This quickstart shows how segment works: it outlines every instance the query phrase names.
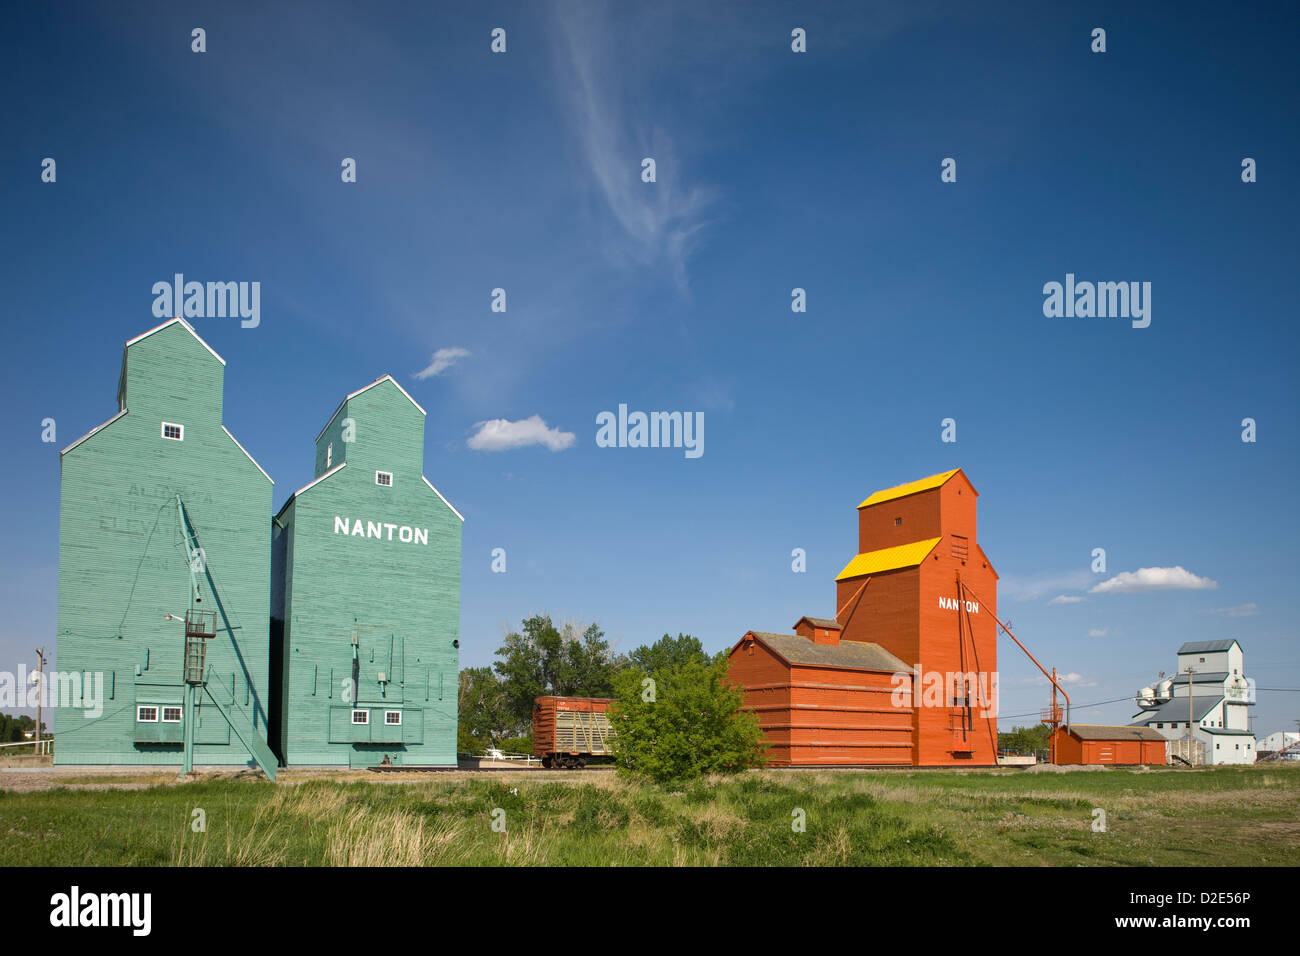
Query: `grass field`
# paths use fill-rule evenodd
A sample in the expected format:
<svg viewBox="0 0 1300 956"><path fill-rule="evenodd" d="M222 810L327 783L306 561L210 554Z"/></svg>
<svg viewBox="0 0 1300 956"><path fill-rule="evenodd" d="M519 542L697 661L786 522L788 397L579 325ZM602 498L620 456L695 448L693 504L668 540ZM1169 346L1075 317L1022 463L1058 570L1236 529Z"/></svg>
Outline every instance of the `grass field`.
<svg viewBox="0 0 1300 956"><path fill-rule="evenodd" d="M700 782L675 790L628 782L609 772L530 772L444 776L282 773L280 782L211 775L180 785L159 774L0 774L0 865L959 865L1210 865L1275 866L1300 864L1300 765L1190 770L1085 770L1067 773L891 771L762 771ZM1106 811L1106 832L1093 832L1094 807ZM205 813L206 833L191 829L196 807ZM802 810L806 830L795 832L796 810ZM504 820L505 833L493 831L493 819Z"/></svg>

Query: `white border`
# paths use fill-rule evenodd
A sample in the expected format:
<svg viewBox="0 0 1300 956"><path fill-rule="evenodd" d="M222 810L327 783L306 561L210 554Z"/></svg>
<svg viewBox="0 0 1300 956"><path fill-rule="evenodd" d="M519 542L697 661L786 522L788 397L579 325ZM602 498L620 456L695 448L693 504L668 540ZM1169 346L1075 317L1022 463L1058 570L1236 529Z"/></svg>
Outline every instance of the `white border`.
<svg viewBox="0 0 1300 956"><path fill-rule="evenodd" d="M375 473L375 484L380 487L391 488L393 487L393 473L388 471L376 470ZM379 479L380 475L387 475L389 480L387 484L382 483Z"/></svg>
<svg viewBox="0 0 1300 956"><path fill-rule="evenodd" d="M351 712L352 716L352 726L368 726L370 722L369 719L370 714L368 709L358 708L353 708ZM367 718L363 721L356 721L356 714L363 714Z"/></svg>
<svg viewBox="0 0 1300 956"><path fill-rule="evenodd" d="M191 325L182 318L176 317L127 341L124 348L128 348L134 344L174 324L179 323L186 329L225 367L226 361L202 339Z"/></svg>
<svg viewBox="0 0 1300 956"><path fill-rule="evenodd" d="M233 435L223 423L222 429L226 434L249 459L268 480L274 485L274 480L269 475Z"/></svg>
<svg viewBox="0 0 1300 956"><path fill-rule="evenodd" d="M439 492L425 476L421 475L423 481L443 502L463 523L465 519L463 515Z"/></svg>
<svg viewBox="0 0 1300 956"><path fill-rule="evenodd" d="M160 424L160 437L166 440L184 441L184 425L179 423L163 421ZM166 434L166 428L169 426L180 429L180 433L179 437L174 438Z"/></svg>
<svg viewBox="0 0 1300 956"><path fill-rule="evenodd" d="M391 374L386 374L371 383L347 395L327 421L314 441L318 441L348 401L367 390L376 386L387 380L392 382L402 393L419 411L423 415L427 416L427 412L396 380Z"/></svg>
<svg viewBox="0 0 1300 956"><path fill-rule="evenodd" d="M276 514L274 518L278 519L295 499L300 495L314 486L347 466L346 459L333 468L328 470L306 485L294 492Z"/></svg>
<svg viewBox="0 0 1300 956"><path fill-rule="evenodd" d="M402 710L386 710L384 713L384 726L402 726ZM388 719L389 715L397 715L397 722L390 722Z"/></svg>
<svg viewBox="0 0 1300 956"><path fill-rule="evenodd" d="M160 722L161 710L161 706L153 704L137 704L136 723L155 723ZM140 715L141 709L153 709L156 716L151 720L141 720Z"/></svg>
<svg viewBox="0 0 1300 956"><path fill-rule="evenodd" d="M113 417L101 424L97 426L65 448L61 450L60 455L64 455L83 442L98 432L127 414L127 410L123 409Z"/></svg>

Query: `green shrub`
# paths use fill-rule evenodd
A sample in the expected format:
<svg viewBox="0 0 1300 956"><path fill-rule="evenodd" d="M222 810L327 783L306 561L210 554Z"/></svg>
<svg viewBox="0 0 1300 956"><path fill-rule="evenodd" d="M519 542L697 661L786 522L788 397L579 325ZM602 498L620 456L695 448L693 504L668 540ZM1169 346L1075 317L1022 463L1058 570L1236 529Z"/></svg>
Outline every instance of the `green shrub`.
<svg viewBox="0 0 1300 956"><path fill-rule="evenodd" d="M711 773L734 772L761 765L763 740L755 715L741 710L743 692L727 680L727 661L688 660L653 672L653 687L645 683L648 675L634 667L621 672L615 680L615 702L611 711L615 756L620 772L665 783L683 781Z"/></svg>

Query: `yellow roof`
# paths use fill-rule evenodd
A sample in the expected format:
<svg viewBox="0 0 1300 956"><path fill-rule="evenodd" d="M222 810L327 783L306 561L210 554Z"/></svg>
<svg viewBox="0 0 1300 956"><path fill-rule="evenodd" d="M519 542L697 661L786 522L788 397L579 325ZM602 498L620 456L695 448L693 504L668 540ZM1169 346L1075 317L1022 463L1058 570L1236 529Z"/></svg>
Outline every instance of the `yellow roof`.
<svg viewBox="0 0 1300 956"><path fill-rule="evenodd" d="M853 558L836 579L838 581L856 577L919 565L929 554L942 538L934 538L859 554Z"/></svg>
<svg viewBox="0 0 1300 956"><path fill-rule="evenodd" d="M890 488L874 492L858 506L859 509L872 505L941 486L961 469L955 469L925 478Z"/></svg>

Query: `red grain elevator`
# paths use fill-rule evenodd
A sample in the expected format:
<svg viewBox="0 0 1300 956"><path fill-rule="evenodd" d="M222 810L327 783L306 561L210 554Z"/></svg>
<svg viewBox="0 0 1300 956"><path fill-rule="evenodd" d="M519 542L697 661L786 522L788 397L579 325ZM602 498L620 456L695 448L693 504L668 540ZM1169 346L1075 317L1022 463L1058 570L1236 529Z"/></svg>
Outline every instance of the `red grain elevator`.
<svg viewBox="0 0 1300 956"><path fill-rule="evenodd" d="M858 718L842 721L856 728L850 733L836 733L825 741L836 753L861 753L864 765L898 763L904 756L914 766L995 766L997 761L997 668L996 615L997 574L978 543L976 491L960 468L873 493L858 506L858 553L837 577L835 626L818 626L818 619L803 618L792 636L821 647L807 664L789 660L810 655L788 652L783 656L787 691L767 672L759 682L747 657L755 636L773 645L762 632L750 632L731 650L732 676L746 689L746 705L764 708L759 717L775 753L785 751L796 766L803 761L794 741L776 734L777 725L799 727L810 709L828 713L849 706ZM815 687L795 688L794 683L809 684L809 666L838 671L859 670L857 677L828 680L819 701ZM906 714L879 713L881 680L906 692L888 694L889 708ZM869 708L859 700L839 703L846 681L872 700ZM907 675L885 673L881 660L902 661ZM908 727L910 748L898 747L900 726ZM787 714L778 713L783 692L789 701ZM862 648L877 648L880 654L858 653Z"/></svg>

